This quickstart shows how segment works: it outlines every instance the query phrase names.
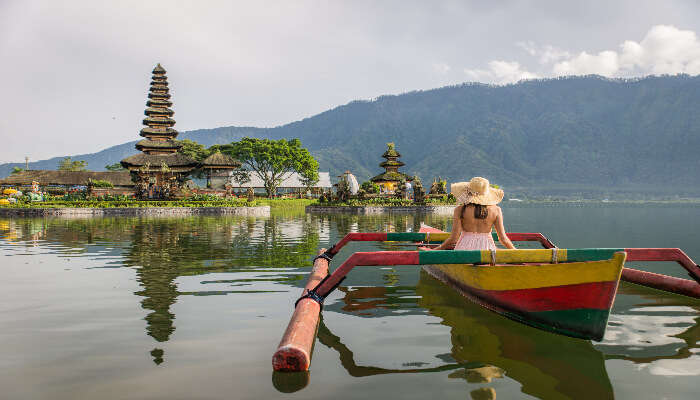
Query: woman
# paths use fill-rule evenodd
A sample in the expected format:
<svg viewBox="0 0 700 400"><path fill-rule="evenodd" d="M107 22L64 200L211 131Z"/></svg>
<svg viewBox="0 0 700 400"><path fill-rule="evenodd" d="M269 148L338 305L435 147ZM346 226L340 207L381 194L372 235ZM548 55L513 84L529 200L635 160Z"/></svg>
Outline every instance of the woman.
<svg viewBox="0 0 700 400"><path fill-rule="evenodd" d="M503 199L504 194L501 189L492 188L487 179L480 177L474 177L468 182L455 183L451 185L451 192L461 206L456 207L454 211L452 230L449 238L433 250L444 250L448 249L463 250L495 250L496 246L491 235L492 227L495 227L500 243L509 249L516 249L505 233L502 212L497 204Z"/></svg>

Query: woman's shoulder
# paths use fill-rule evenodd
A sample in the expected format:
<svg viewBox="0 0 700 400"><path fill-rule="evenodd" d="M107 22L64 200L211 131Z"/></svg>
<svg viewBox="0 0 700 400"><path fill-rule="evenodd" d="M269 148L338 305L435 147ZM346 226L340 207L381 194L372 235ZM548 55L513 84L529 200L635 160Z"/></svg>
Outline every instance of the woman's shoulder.
<svg viewBox="0 0 700 400"><path fill-rule="evenodd" d="M500 206L496 205L489 205L488 208L490 212L491 210L499 214L501 213L501 210Z"/></svg>

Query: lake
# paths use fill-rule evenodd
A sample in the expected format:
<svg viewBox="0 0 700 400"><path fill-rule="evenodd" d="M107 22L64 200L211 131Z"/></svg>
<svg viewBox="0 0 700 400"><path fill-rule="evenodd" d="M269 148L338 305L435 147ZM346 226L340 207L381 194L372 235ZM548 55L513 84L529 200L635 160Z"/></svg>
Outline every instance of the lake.
<svg viewBox="0 0 700 400"><path fill-rule="evenodd" d="M316 249L329 246L349 231L417 231L422 223L449 230L451 221L445 216L383 215L375 216L307 215L300 211L274 213L268 218L223 217L48 219L0 219L0 386L6 399L260 399L264 398L337 399L395 398L412 399L575 398L594 399L696 399L700 369L700 301L622 282L603 342L598 343L560 336L518 324L474 305L414 266L355 268L343 285L326 300L309 374L272 374L271 359L307 278ZM691 205L635 206L596 204L581 206L503 205L507 231L543 233L560 247L681 247L693 260L700 261L700 207ZM350 243L334 258L332 269L354 251L403 250L412 248L389 243ZM686 278L685 270L673 263L628 264L629 266Z"/></svg>

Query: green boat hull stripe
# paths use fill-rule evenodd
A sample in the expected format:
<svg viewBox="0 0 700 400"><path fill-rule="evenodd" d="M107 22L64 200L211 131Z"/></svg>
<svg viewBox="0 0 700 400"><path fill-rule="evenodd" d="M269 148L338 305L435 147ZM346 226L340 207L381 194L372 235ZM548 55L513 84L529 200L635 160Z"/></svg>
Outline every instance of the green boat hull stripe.
<svg viewBox="0 0 700 400"><path fill-rule="evenodd" d="M594 261L598 261L611 259L613 257L614 253L624 251L624 249L616 248L589 248L587 249L567 249L567 262Z"/></svg>
<svg viewBox="0 0 700 400"><path fill-rule="evenodd" d="M466 264L483 263L481 250L434 250L430 251L419 251L419 265L442 264ZM623 249L605 248L591 248L589 249L567 249L567 253L566 262L575 262L598 261L611 259L616 252L624 251ZM534 251L525 249L519 251L523 252Z"/></svg>
<svg viewBox="0 0 700 400"><path fill-rule="evenodd" d="M481 250L434 250L430 251L419 251L419 261L420 265L441 264L468 264L481 263Z"/></svg>
<svg viewBox="0 0 700 400"><path fill-rule="evenodd" d="M564 310L524 313L517 313L506 311L501 313L505 316L518 321L547 331L564 334L569 336L600 341L605 331L609 314L609 310L586 309L575 309L571 310Z"/></svg>

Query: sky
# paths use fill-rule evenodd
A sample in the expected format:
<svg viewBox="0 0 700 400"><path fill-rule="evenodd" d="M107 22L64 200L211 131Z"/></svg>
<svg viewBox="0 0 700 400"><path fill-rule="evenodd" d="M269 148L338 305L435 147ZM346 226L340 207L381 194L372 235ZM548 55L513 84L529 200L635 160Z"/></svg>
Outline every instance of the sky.
<svg viewBox="0 0 700 400"><path fill-rule="evenodd" d="M512 0L468 1L362 1L264 1L141 1L0 0L0 162L23 162L26 155L32 162L51 157L94 152L138 138L152 68L160 62L168 73L178 131L225 126L273 127L306 118L351 101L469 82L508 84L521 80L569 75L596 74L611 77L633 77L654 74L700 74L700 2L689 0L644 1L526 1Z"/></svg>

